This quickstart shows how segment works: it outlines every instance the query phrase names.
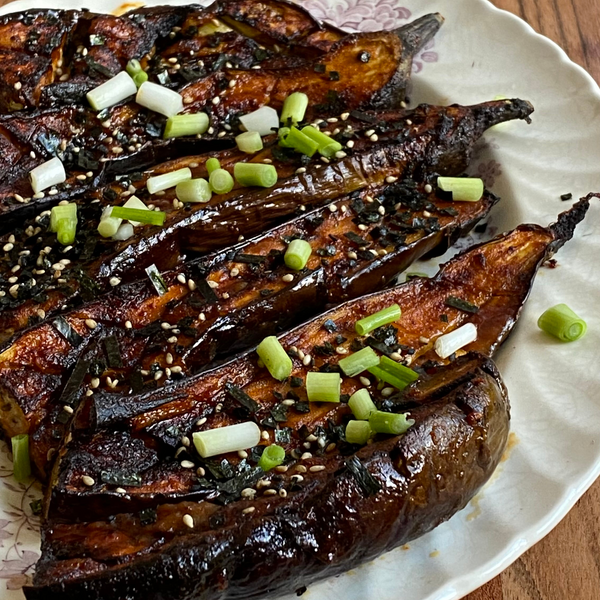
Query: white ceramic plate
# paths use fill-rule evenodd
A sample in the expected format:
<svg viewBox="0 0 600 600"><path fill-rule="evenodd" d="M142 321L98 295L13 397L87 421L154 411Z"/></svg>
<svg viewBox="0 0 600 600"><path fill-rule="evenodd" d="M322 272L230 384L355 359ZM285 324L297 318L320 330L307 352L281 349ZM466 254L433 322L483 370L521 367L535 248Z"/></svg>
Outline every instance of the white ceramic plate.
<svg viewBox="0 0 600 600"><path fill-rule="evenodd" d="M491 482L468 508L423 538L343 576L310 587L303 599L325 600L455 600L490 580L553 528L600 473L600 310L594 300L600 300L600 208L593 205L589 216L577 231L576 238L558 253L558 269L542 269L517 328L497 358L509 390L513 407L513 447ZM427 12L440 11L447 20L432 46L421 53L415 64L413 102L470 104L503 95L531 100L536 108L532 125L516 122L488 132L471 166L503 200L491 215L492 231L507 230L523 222L549 223L571 203L560 201L560 195L572 191L574 198L600 189L600 91L591 78L550 41L534 33L524 22L482 0L305 0L303 4L317 16L348 28L370 30L395 27ZM0 596L9 600L22 599L20 588L40 552L37 524L28 507L30 497L38 493L35 486L26 489L13 481L6 448L0 458ZM589 322L587 337L569 346L554 342L536 328L536 319L547 307L564 301ZM0 9L2 13L38 7L87 8L111 12L119 6L118 0L20 0ZM437 265L425 266L433 273Z"/></svg>

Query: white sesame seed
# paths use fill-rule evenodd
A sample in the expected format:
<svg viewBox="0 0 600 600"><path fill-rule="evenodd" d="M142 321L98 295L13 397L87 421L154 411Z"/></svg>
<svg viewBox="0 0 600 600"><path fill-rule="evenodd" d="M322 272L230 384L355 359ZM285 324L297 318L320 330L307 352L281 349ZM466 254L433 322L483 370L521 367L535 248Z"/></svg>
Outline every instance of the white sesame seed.
<svg viewBox="0 0 600 600"><path fill-rule="evenodd" d="M251 506L242 510L242 514L250 514L254 512L256 510L255 507Z"/></svg>
<svg viewBox="0 0 600 600"><path fill-rule="evenodd" d="M216 106L217 105L220 103L220 98L219 96L215 96L212 100L212 104Z"/></svg>
<svg viewBox="0 0 600 600"><path fill-rule="evenodd" d="M347 254L348 258L352 260L356 260L358 258L356 252L352 251L349 251Z"/></svg>
<svg viewBox="0 0 600 600"><path fill-rule="evenodd" d="M291 406L295 404L296 402L295 400L291 399L287 399L283 401L282 404L286 406Z"/></svg>
<svg viewBox="0 0 600 600"><path fill-rule="evenodd" d="M19 284L15 284L9 288L9 294L12 296L16 298L18 294Z"/></svg>
<svg viewBox="0 0 600 600"><path fill-rule="evenodd" d="M386 182L389 183L393 183L397 181L398 179L397 177L393 176L387 176L385 179Z"/></svg>
<svg viewBox="0 0 600 600"><path fill-rule="evenodd" d="M180 466L185 469L190 469L195 467L195 465L192 461L186 460L184 460L180 462Z"/></svg>
<svg viewBox="0 0 600 600"><path fill-rule="evenodd" d="M248 453L244 450L239 450L237 453L240 458L244 459L248 458Z"/></svg>
<svg viewBox="0 0 600 600"><path fill-rule="evenodd" d="M207 282L210 288L215 289L219 287L219 283L212 280L208 280Z"/></svg>
<svg viewBox="0 0 600 600"><path fill-rule="evenodd" d="M205 320L206 322L206 315L204 313L200 313L199 316L199 320L204 322Z"/></svg>
<svg viewBox="0 0 600 600"><path fill-rule="evenodd" d="M163 376L164 375L163 371L159 370L160 371L155 372L154 376L154 380L156 381L160 380Z"/></svg>
<svg viewBox="0 0 600 600"><path fill-rule="evenodd" d="M278 491L278 495L283 498L287 497L287 491L283 488L282 488Z"/></svg>
<svg viewBox="0 0 600 600"><path fill-rule="evenodd" d="M390 358L393 360L398 361L402 359L402 355L401 354L397 352L394 352L390 354Z"/></svg>
<svg viewBox="0 0 600 600"><path fill-rule="evenodd" d="M8 243L3 246L3 250L6 252L11 252L9 251L13 250L14 246L12 243Z"/></svg>
<svg viewBox="0 0 600 600"><path fill-rule="evenodd" d="M18 277L17 276L13 276L8 278L8 283L13 284L17 282L18 281Z"/></svg>
<svg viewBox="0 0 600 600"><path fill-rule="evenodd" d="M345 121L349 118L350 114L349 112L345 112L340 115L340 119L343 121Z"/></svg>
<svg viewBox="0 0 600 600"><path fill-rule="evenodd" d="M408 125L412 125L413 123L413 121L409 119L406 119L405 123Z"/></svg>
<svg viewBox="0 0 600 600"><path fill-rule="evenodd" d="M364 224L359 224L358 227L359 230L362 231L366 231L368 228L368 226Z"/></svg>
<svg viewBox="0 0 600 600"><path fill-rule="evenodd" d="M111 277L109 281L109 284L114 287L120 284L121 280L120 278L116 277Z"/></svg>
<svg viewBox="0 0 600 600"><path fill-rule="evenodd" d="M352 140L348 140L346 144L346 147L349 148L353 148L355 144L356 143Z"/></svg>
<svg viewBox="0 0 600 600"><path fill-rule="evenodd" d="M83 484L90 487L94 485L95 484L95 480L92 477L85 475L81 478Z"/></svg>
<svg viewBox="0 0 600 600"><path fill-rule="evenodd" d="M125 328L128 329L132 329L133 327L132 322L128 320L125 323Z"/></svg>
<svg viewBox="0 0 600 600"><path fill-rule="evenodd" d="M304 477L301 475L294 474L291 478L294 482L298 483L304 480ZM305 470L304 472L306 472Z"/></svg>
<svg viewBox="0 0 600 600"><path fill-rule="evenodd" d="M90 384L93 389L98 388L100 384L100 379L96 377L91 380L91 384Z"/></svg>
<svg viewBox="0 0 600 600"><path fill-rule="evenodd" d="M177 277L177 281L183 284L186 284L186 279L185 275L181 274L178 274Z"/></svg>
<svg viewBox="0 0 600 600"><path fill-rule="evenodd" d="M294 276L291 274L287 274L282 277L282 281L283 281L287 283L291 282L294 280Z"/></svg>
<svg viewBox="0 0 600 600"><path fill-rule="evenodd" d="M275 470L281 473L284 473L288 471L289 467L286 465L280 465L276 467Z"/></svg>
<svg viewBox="0 0 600 600"><path fill-rule="evenodd" d="M265 478L261 478L257 483L256 485L257 489L260 489L264 487L269 487L271 484L270 480Z"/></svg>
<svg viewBox="0 0 600 600"><path fill-rule="evenodd" d="M365 134L366 137L369 137L375 133L375 131L374 129L370 129L366 131Z"/></svg>
<svg viewBox="0 0 600 600"><path fill-rule="evenodd" d="M182 367L180 366L174 366L171 368L171 372L177 374L182 372Z"/></svg>
<svg viewBox="0 0 600 600"><path fill-rule="evenodd" d="M314 465L313 467L312 465L309 469L310 472L314 473L322 471L326 469L326 467L322 465Z"/></svg>
<svg viewBox="0 0 600 600"><path fill-rule="evenodd" d="M115 490L115 492L121 494L125 494L126 492L126 490L125 489L121 487L117 487Z"/></svg>
<svg viewBox="0 0 600 600"><path fill-rule="evenodd" d="M422 336L420 336L419 341L424 344L428 344L430 340L429 339L429 338Z"/></svg>
<svg viewBox="0 0 600 600"><path fill-rule="evenodd" d="M39 192L31 196L35 199L41 199L45 197L45 196L44 192Z"/></svg>
<svg viewBox="0 0 600 600"><path fill-rule="evenodd" d="M167 339L167 343L174 344L178 342L178 338L176 336L172 336Z"/></svg>
<svg viewBox="0 0 600 600"><path fill-rule="evenodd" d="M182 436L181 440L181 444L185 447L189 447L190 445L190 439L186 436Z"/></svg>
<svg viewBox="0 0 600 600"><path fill-rule="evenodd" d="M384 256L388 254L387 250L382 248L378 250L378 255L380 256Z"/></svg>
<svg viewBox="0 0 600 600"><path fill-rule="evenodd" d="M385 207L383 206L379 206L378 209L378 213L381 215L385 215Z"/></svg>
<svg viewBox="0 0 600 600"><path fill-rule="evenodd" d="M338 151L335 153L335 157L339 159L345 158L347 156L346 152L342 151Z"/></svg>
<svg viewBox="0 0 600 600"><path fill-rule="evenodd" d="M342 355L348 354L349 350L341 346L338 346L336 349L336 353Z"/></svg>
<svg viewBox="0 0 600 600"><path fill-rule="evenodd" d="M14 89L17 91L21 90L22 86L22 83L20 82L16 82L14 85Z"/></svg>
<svg viewBox="0 0 600 600"><path fill-rule="evenodd" d="M190 291L194 291L197 287L197 286L196 282L192 279L189 279L187 282L188 288Z"/></svg>
<svg viewBox="0 0 600 600"><path fill-rule="evenodd" d="M267 440L269 440L269 433L267 431L263 431L261 435L261 438L266 441Z"/></svg>
<svg viewBox="0 0 600 600"><path fill-rule="evenodd" d="M426 184L424 188L425 193L428 194L432 193L433 189L431 185L430 184Z"/></svg>
<svg viewBox="0 0 600 600"><path fill-rule="evenodd" d="M206 473L205 469L203 467L199 467L196 471L197 475L200 477L204 477Z"/></svg>
<svg viewBox="0 0 600 600"><path fill-rule="evenodd" d="M301 174L306 172L306 168L304 167L300 167L294 172L297 174Z"/></svg>
<svg viewBox="0 0 600 600"><path fill-rule="evenodd" d="M326 452L331 452L335 450L337 446L335 443L330 443L326 448Z"/></svg>
<svg viewBox="0 0 600 600"><path fill-rule="evenodd" d="M96 321L92 319L86 319L85 322L86 325L89 329L94 330L98 325Z"/></svg>
<svg viewBox="0 0 600 600"><path fill-rule="evenodd" d="M337 205L334 203L333 203L328 206L330 212L335 213L337 210Z"/></svg>
<svg viewBox="0 0 600 600"><path fill-rule="evenodd" d="M73 414L74 411L73 408L67 405L66 405L64 406L63 407L63 411L67 413L68 414Z"/></svg>
<svg viewBox="0 0 600 600"><path fill-rule="evenodd" d="M271 489L267 489L264 493L265 496L268 496L277 495L277 490L270 488Z"/></svg>
<svg viewBox="0 0 600 600"><path fill-rule="evenodd" d="M189 528L194 528L194 521L192 516L188 514L185 514L182 519L184 525Z"/></svg>
<svg viewBox="0 0 600 600"><path fill-rule="evenodd" d="M365 376L361 376L359 379L360 383L365 386L370 386L371 384L370 380L366 377Z"/></svg>
<svg viewBox="0 0 600 600"><path fill-rule="evenodd" d="M320 157L320 158L322 162L327 164L331 162L330 161L327 157L323 156Z"/></svg>
<svg viewBox="0 0 600 600"><path fill-rule="evenodd" d="M172 365L174 361L173 355L171 353L167 353L165 357L166 362L168 365Z"/></svg>
<svg viewBox="0 0 600 600"><path fill-rule="evenodd" d="M313 455L310 452L306 452L302 454L300 458L302 459L300 460L306 460L311 459Z"/></svg>
<svg viewBox="0 0 600 600"><path fill-rule="evenodd" d="M168 58L168 62L172 64L176 64L178 61L179 60L175 57L170 57L172 58Z"/></svg>
<svg viewBox="0 0 600 600"><path fill-rule="evenodd" d="M302 358L302 362L304 366L308 366L311 364L312 358L310 355L305 355L303 359Z"/></svg>
<svg viewBox="0 0 600 600"><path fill-rule="evenodd" d="M370 136L369 139L371 142L377 142L378 140L379 139L377 134L374 134Z"/></svg>
<svg viewBox="0 0 600 600"><path fill-rule="evenodd" d="M166 322L162 322L161 324L161 328L164 330L169 330L171 329L171 325L170 324Z"/></svg>
<svg viewBox="0 0 600 600"><path fill-rule="evenodd" d="M383 397L387 397L391 396L394 392L394 388L388 387L386 387L381 390L381 394Z"/></svg>
<svg viewBox="0 0 600 600"><path fill-rule="evenodd" d="M241 497L244 498L253 499L257 493L255 489L251 488L244 488L241 492Z"/></svg>

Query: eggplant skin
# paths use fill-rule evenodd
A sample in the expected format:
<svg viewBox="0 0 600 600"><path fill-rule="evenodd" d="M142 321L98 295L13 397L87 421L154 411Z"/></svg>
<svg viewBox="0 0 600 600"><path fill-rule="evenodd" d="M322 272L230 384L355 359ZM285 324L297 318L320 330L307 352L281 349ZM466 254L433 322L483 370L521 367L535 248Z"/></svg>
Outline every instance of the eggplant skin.
<svg viewBox="0 0 600 600"><path fill-rule="evenodd" d="M466 355L450 366L439 368L428 383L432 388L448 390L458 373L454 388L411 412L416 423L405 435L378 441L359 450L355 455L381 487L379 492L368 496L345 465L348 458L337 454L325 460L325 470L306 474L304 486L285 497L263 496L255 500L240 500L217 510L210 519L219 525L197 534L183 532L153 554L123 555L111 565L84 559L40 562L33 586L24 590L28 600L101 600L167 600L246 600L293 591L323 578L337 575L426 533L462 509L494 472L505 448L509 429L509 403L504 385L492 361L480 355ZM251 514L241 512L251 505L256 508Z"/></svg>

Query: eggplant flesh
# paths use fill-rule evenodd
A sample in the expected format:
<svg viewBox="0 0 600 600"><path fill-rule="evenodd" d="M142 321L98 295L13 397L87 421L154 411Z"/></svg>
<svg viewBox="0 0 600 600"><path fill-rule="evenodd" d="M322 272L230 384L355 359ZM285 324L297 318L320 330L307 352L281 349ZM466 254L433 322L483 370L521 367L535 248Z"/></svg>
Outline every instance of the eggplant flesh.
<svg viewBox="0 0 600 600"><path fill-rule="evenodd" d="M60 78L74 77L53 86L54 104L32 113L3 115L0 119L0 144L3 148L0 184L0 211L3 228L8 229L34 206L44 206L82 194L111 175L140 170L165 159L232 145L234 134L238 132L238 115L267 104L279 110L286 96L295 91L310 91L311 105L307 118L329 116L357 108L400 106L410 74L415 36L423 43L432 36L440 25L439 17L431 15L418 21L407 34L407 48L403 48L403 33L385 32L347 35L339 40L318 59L299 64L279 58L278 65L264 63L257 44L236 34L216 33L216 44L205 42L200 46L188 43L173 44L151 59L141 57L141 47L122 40L139 39L128 29L150 21L154 10L170 13L165 9L145 9L126 18L105 15L92 17L78 38L103 39L103 43L90 48L77 44L79 54L73 55L73 67ZM201 138L161 139L166 119L132 102L124 102L98 113L71 99L65 106L57 106L57 98L76 90L82 95L103 80L89 79L88 67L92 64L111 75L121 70L126 62L123 56L140 58L162 84L166 78L184 97L185 111L207 111L211 118L211 127ZM69 180L55 187L52 195L34 196L27 179L28 171L56 154L68 168ZM213 14L202 12L202 19L193 11L183 23L182 8L176 8L174 17L167 21L181 31L202 31ZM112 58L103 67L98 52L109 53ZM372 56L368 64L356 58L361 52ZM88 180L79 178L89 172L93 174ZM186 78L176 83L181 73L187 73ZM188 66L190 52L195 63ZM330 72L338 73L338 80L333 79ZM74 66L83 64L80 74ZM119 34L110 37L114 29Z"/></svg>
<svg viewBox="0 0 600 600"><path fill-rule="evenodd" d="M370 125L379 137L356 135L354 147L346 149L345 156L325 164L315 160L303 168L298 155L286 155L278 160L275 147L271 144L251 160L273 160L281 177L275 187L266 190L236 188L228 194L215 196L205 205L189 205L183 210L174 208L174 190L168 190L162 196L149 196L144 188L147 177L186 166L191 168L194 177L206 177L205 161L211 156L218 156L223 166L229 167L240 158L239 151L229 151L180 159L154 169L142 176L125 178L98 193L95 202L79 202L81 220L76 241L65 260L53 236L42 231L49 217L40 215L24 223L24 229L3 237L2 244L11 243L13 249L0 258L0 272L8 280L17 264L22 269L18 287L6 286L5 294L0 300L0 326L6 339L36 320L40 309L47 315L77 297L84 282L100 291L110 289L114 282L123 283L144 277L144 269L154 263L160 270L172 269L190 251L203 254L235 244L240 236L249 237L298 214L299 208L318 207L353 193L368 190L375 195L392 179L412 177L423 180L436 174L455 175L462 173L468 164L472 147L487 128L497 123L517 118L527 119L533 109L529 103L519 100L490 102L472 107L419 107L413 111ZM133 192L147 203L167 212L165 227L142 227L129 241L118 243L99 239L96 229L102 207L123 201ZM54 269L57 259L63 261L58 278ZM361 132L350 125L353 135ZM340 133L343 143L348 140Z"/></svg>
<svg viewBox="0 0 600 600"><path fill-rule="evenodd" d="M83 593L89 598L179 598L183 600L218 598L258 598L267 593L289 592L322 578L338 574L421 535L462 509L494 472L505 448L509 427L509 402L498 372L490 360L480 355L469 355L457 360L456 365L435 369L428 377L429 390L444 389L443 395L432 394L410 413L416 423L401 437L382 436L364 448L336 448L303 461L292 461L285 472L257 473L247 477L248 486L258 490L253 499L237 499L223 505L213 501L189 502L159 506L148 520L148 514L120 514L109 521L80 524L53 524L44 531L43 557L35 574L34 587L24 589L28 599L75 598ZM184 514L193 518L193 531L183 523ZM269 490L286 490L274 495ZM429 443L434 434L437 444ZM297 477L300 464L303 476Z"/></svg>
<svg viewBox="0 0 600 600"><path fill-rule="evenodd" d="M416 369L444 363L433 350L435 339L467 323L474 323L478 330L477 340L463 349L492 355L514 327L538 269L573 233L575 226L585 216L590 200L583 199L549 228L526 225L457 256L443 266L436 277L415 279L397 287L348 302L291 331L279 339L293 359L292 375L300 384L293 388L290 382L277 383L258 364L252 351L213 369L154 391L126 397L117 394L97 393L83 401L73 424L74 440L62 449L54 466L45 510L51 518L95 517L104 518L113 513L139 510L167 501L174 502L190 494L202 499L212 491L198 486L195 472L180 465L183 456L190 453L181 438L191 439L193 432L232 423L243 407L230 391L232 385L260 403L260 409L249 416L264 426L269 435L268 444L279 440L278 428L320 427L326 429L330 420L336 421L348 409L345 404L320 403L304 413L306 394L302 385L308 370L332 370L344 354L367 345ZM365 338L358 336L354 330L355 321L363 315L371 314L396 302L403 309L400 320ZM118 493L102 480L102 472L116 469L136 477L136 486L125 487L127 494ZM278 414L282 399L296 399L282 421L273 422L273 411ZM362 385L358 378L343 378L341 394L351 394ZM453 296L476 308L478 312L468 312L447 304ZM388 410L406 405L401 395L386 399ZM86 475L96 482L92 487L84 485L81 478Z"/></svg>
<svg viewBox="0 0 600 600"><path fill-rule="evenodd" d="M59 434L66 425L65 405L76 404L87 388L98 391L97 384L124 395L195 373L215 359L257 344L262 338L293 326L332 305L384 287L401 271L418 258L436 249L443 252L458 237L464 235L487 215L498 199L487 193L479 203L456 203L425 192L413 182L390 184L376 203L364 192L345 202L336 203L295 219L251 241L189 263L162 276L167 290L159 297L150 279L126 286L70 312L62 312L62 318L78 337L75 344L58 331L55 321L49 319L21 334L0 356L0 397L15 408L1 424L8 437L27 431L32 435L30 453L39 476L45 478L48 460L58 447ZM311 243L313 254L303 272L294 273L282 262L287 242L300 236ZM113 355L108 355L107 343L114 345Z"/></svg>

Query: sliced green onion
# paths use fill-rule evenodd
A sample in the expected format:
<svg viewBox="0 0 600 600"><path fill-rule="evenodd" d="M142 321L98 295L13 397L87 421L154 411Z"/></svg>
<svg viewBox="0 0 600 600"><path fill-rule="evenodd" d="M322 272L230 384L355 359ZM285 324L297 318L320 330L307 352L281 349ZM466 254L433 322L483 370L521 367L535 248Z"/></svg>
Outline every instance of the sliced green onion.
<svg viewBox="0 0 600 600"><path fill-rule="evenodd" d="M59 243L66 246L74 243L76 235L77 223L77 206L74 202L69 204L53 207L51 213L50 230L56 232Z"/></svg>
<svg viewBox="0 0 600 600"><path fill-rule="evenodd" d="M139 72L143 70L140 62L136 59L133 59L129 60L126 66L126 70L128 74L132 77Z"/></svg>
<svg viewBox="0 0 600 600"><path fill-rule="evenodd" d="M365 445L373 433L369 421L361 420L353 420L348 422L345 432L345 437L347 442L353 444Z"/></svg>
<svg viewBox="0 0 600 600"><path fill-rule="evenodd" d="M281 381L290 376L292 369L292 361L281 345L276 336L269 336L262 341L258 346L256 352L272 376L276 379Z"/></svg>
<svg viewBox="0 0 600 600"><path fill-rule="evenodd" d="M360 335L363 336L380 327L394 322L400 319L401 315L401 310L398 304L394 304L356 322L355 327L356 332Z"/></svg>
<svg viewBox="0 0 600 600"><path fill-rule="evenodd" d="M212 196L212 192L211 187L206 179L198 178L179 183L176 187L176 195L179 200L184 203L204 203L209 202Z"/></svg>
<svg viewBox="0 0 600 600"><path fill-rule="evenodd" d="M261 434L259 427L253 422L245 422L237 424L212 429L205 431L193 433L193 442L200 456L204 458L247 449L256 446L260 442Z"/></svg>
<svg viewBox="0 0 600 600"><path fill-rule="evenodd" d="M372 367L379 365L380 359L371 347L365 347L358 351L345 357L339 361L339 365L346 376L353 377Z"/></svg>
<svg viewBox="0 0 600 600"><path fill-rule="evenodd" d="M372 400L369 391L363 388L352 394L348 402L348 404L356 419L360 421L368 420L369 416L373 413L377 411L377 407Z"/></svg>
<svg viewBox="0 0 600 600"><path fill-rule="evenodd" d="M19 482L25 482L31 475L31 468L29 452L29 438L28 434L22 434L11 437L11 442L13 458L13 471L15 479Z"/></svg>
<svg viewBox="0 0 600 600"><path fill-rule="evenodd" d="M234 186L234 180L232 175L224 169L218 168L211 172L209 178L210 188L217 194L224 194L230 192Z"/></svg>
<svg viewBox="0 0 600 600"><path fill-rule="evenodd" d="M122 223L122 219L118 218L112 217L112 213L113 207L109 206L104 209L97 229L100 235L105 238L112 237L116 235L118 230Z"/></svg>
<svg viewBox="0 0 600 600"><path fill-rule="evenodd" d="M296 239L289 244L284 255L284 262L288 268L298 271L304 269L312 253L312 249L310 245L306 240Z"/></svg>
<svg viewBox="0 0 600 600"><path fill-rule="evenodd" d="M307 95L301 92L294 92L285 99L282 110L280 120L284 125L297 124L303 120L308 106L309 99Z"/></svg>
<svg viewBox="0 0 600 600"><path fill-rule="evenodd" d="M240 151L250 154L255 153L263 149L263 143L260 134L256 131L247 131L236 136L235 139L237 145Z"/></svg>
<svg viewBox="0 0 600 600"><path fill-rule="evenodd" d="M57 156L31 170L29 174L32 188L36 194L52 186L62 183L66 181L66 174L63 163L61 161Z"/></svg>
<svg viewBox="0 0 600 600"><path fill-rule="evenodd" d="M266 446L259 460L258 465L265 472L283 463L285 459L285 451L282 447L275 444Z"/></svg>
<svg viewBox="0 0 600 600"><path fill-rule="evenodd" d="M279 118L276 110L271 107L264 106L254 111L242 116L239 119L241 123L247 131L257 131L262 137L270 134L279 127Z"/></svg>
<svg viewBox="0 0 600 600"><path fill-rule="evenodd" d="M176 138L186 136L198 135L206 132L209 128L210 120L207 114L200 112L200 113L176 115L169 117L166 124L163 136L164 139Z"/></svg>
<svg viewBox="0 0 600 600"><path fill-rule="evenodd" d="M143 209L119 207L113 207L111 217L123 219L132 222L134 221L139 223L160 226L164 224L166 217L166 213L162 211L144 210Z"/></svg>
<svg viewBox="0 0 600 600"><path fill-rule="evenodd" d="M247 187L256 186L268 188L274 186L277 181L277 172L274 166L269 164L251 163L240 163L235 163L234 170L234 176L239 184Z"/></svg>
<svg viewBox="0 0 600 600"><path fill-rule="evenodd" d="M475 178L438 177L437 183L439 188L446 192L451 192L453 201L462 201L477 202L482 198L484 191L484 184L482 179Z"/></svg>
<svg viewBox="0 0 600 600"><path fill-rule="evenodd" d="M368 421L372 430L377 433L397 435L404 433L415 423L415 420L407 418L408 413L401 414L389 413L381 411L377 411L370 416Z"/></svg>
<svg viewBox="0 0 600 600"><path fill-rule="evenodd" d="M140 87L137 91L136 100L137 103L153 111L168 117L175 115L183 110L183 99L180 94L170 89L152 82L146 81Z"/></svg>
<svg viewBox="0 0 600 600"><path fill-rule="evenodd" d="M564 342L571 342L579 339L586 333L587 327L587 323L575 313L565 304L558 304L544 312L538 319L538 327L547 333L555 337Z"/></svg>
<svg viewBox="0 0 600 600"><path fill-rule="evenodd" d="M131 96L136 94L137 90L136 84L127 72L123 71L86 94L87 99L92 108L97 111L101 111L114 105Z"/></svg>
<svg viewBox="0 0 600 600"><path fill-rule="evenodd" d="M281 145L292 148L296 151L305 155L312 157L318 149L319 147L318 143L303 133L295 127L291 127L283 139L280 138Z"/></svg>
<svg viewBox="0 0 600 600"><path fill-rule="evenodd" d="M318 148L319 153L324 156L329 158L342 149L342 145L313 126L307 126L302 129L302 133L318 143L319 147Z"/></svg>
<svg viewBox="0 0 600 600"><path fill-rule="evenodd" d="M308 372L306 378L306 388L308 400L312 402L331 402L336 403L340 402L340 397L341 377L339 373Z"/></svg>
<svg viewBox="0 0 600 600"><path fill-rule="evenodd" d="M283 127L278 130L278 137L279 145L283 147L290 147L287 142L287 137L290 131L290 127Z"/></svg>
<svg viewBox="0 0 600 600"><path fill-rule="evenodd" d="M149 77L147 72L146 72L142 70L133 76L133 80L137 88L139 89L143 83L147 82Z"/></svg>
<svg viewBox="0 0 600 600"><path fill-rule="evenodd" d="M211 157L206 161L205 166L207 171L209 175L214 171L218 169L220 169L220 163L218 159L213 157Z"/></svg>
<svg viewBox="0 0 600 600"><path fill-rule="evenodd" d="M454 330L437 338L434 345L434 349L440 358L444 359L450 356L458 350L477 339L477 327L471 323L467 323Z"/></svg>
<svg viewBox="0 0 600 600"><path fill-rule="evenodd" d="M149 193L151 194L171 188L176 186L183 181L192 179L192 173L190 169L186 167L170 172L161 175L150 177L147 181L146 185Z"/></svg>
<svg viewBox="0 0 600 600"><path fill-rule="evenodd" d="M399 390L403 389L409 384L419 378L417 373L411 369L392 360L387 357L381 357L379 366L369 368L368 371L383 381L393 386Z"/></svg>
<svg viewBox="0 0 600 600"><path fill-rule="evenodd" d="M127 200L123 206L125 208L129 208L149 211L150 210L143 201L142 201L136 196L130 196ZM130 224L135 227L141 224L140 222L130 221Z"/></svg>
<svg viewBox="0 0 600 600"><path fill-rule="evenodd" d="M111 237L115 241L124 241L130 238L134 235L134 228L131 223L127 222L128 223L121 223L116 233Z"/></svg>

